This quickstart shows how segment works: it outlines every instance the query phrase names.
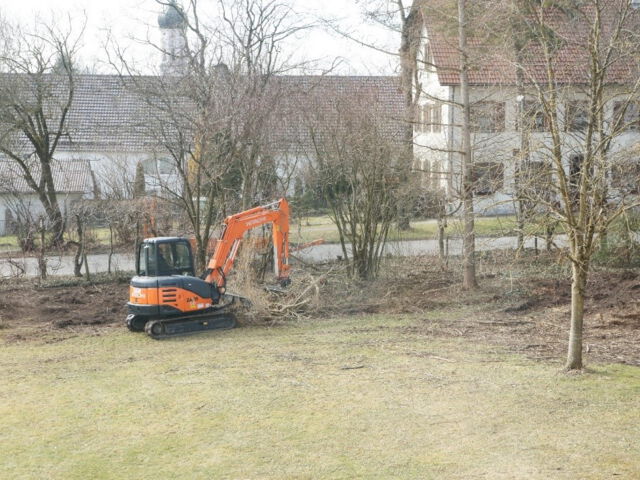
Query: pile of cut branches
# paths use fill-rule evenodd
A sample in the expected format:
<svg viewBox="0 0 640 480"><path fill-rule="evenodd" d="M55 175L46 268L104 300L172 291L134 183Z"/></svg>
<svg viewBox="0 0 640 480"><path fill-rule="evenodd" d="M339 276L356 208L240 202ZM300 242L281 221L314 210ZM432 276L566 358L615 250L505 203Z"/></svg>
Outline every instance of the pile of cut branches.
<svg viewBox="0 0 640 480"><path fill-rule="evenodd" d="M239 256L235 265L233 276L229 283L233 292L246 298L251 301L251 307L242 313L241 318L242 323L249 324L255 324L295 319L311 316L320 309L322 301L322 287L327 283L327 278L341 268L338 264L324 268L302 264L293 269L291 276L291 282L287 287L282 287L276 284L272 274L266 274L255 267L266 264L258 258L262 253L258 251L246 249ZM265 278L264 282L259 280Z"/></svg>

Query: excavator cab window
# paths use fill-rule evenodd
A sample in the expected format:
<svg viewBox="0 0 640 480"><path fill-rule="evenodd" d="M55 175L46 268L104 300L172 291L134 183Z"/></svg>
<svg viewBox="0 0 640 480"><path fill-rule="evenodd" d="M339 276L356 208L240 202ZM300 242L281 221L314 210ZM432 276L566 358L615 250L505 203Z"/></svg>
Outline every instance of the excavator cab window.
<svg viewBox="0 0 640 480"><path fill-rule="evenodd" d="M160 276L183 275L194 276L193 259L190 246L186 240L179 239L177 240L169 240L164 242L150 243L144 242L140 245L137 263L137 274L141 276Z"/></svg>

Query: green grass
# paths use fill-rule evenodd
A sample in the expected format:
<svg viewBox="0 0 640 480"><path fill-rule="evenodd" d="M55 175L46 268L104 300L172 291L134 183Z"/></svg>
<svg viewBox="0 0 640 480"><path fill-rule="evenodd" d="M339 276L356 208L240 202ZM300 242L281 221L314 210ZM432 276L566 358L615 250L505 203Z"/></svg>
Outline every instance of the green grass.
<svg viewBox="0 0 640 480"><path fill-rule="evenodd" d="M325 215L292 220L291 229L291 241L298 243L307 242L323 238L326 243L339 243L338 231L329 216ZM510 236L516 234L517 225L515 216L495 216L491 217L476 217L475 222L476 235L480 237L489 237ZM436 220L417 220L411 222L411 229L407 231L402 231L392 228L389 234L389 241L435 239L438 233ZM446 234L451 237L461 237L463 230L463 226L461 218L453 218L448 220ZM95 228L90 231L98 245L107 246L109 242L109 228ZM2 236L0 240L0 251L12 251L18 249L17 237L13 236ZM524 232L528 235L543 235L544 231L541 225L527 225ZM563 230L559 225L555 232L561 234ZM621 226L623 220L618 220L614 227Z"/></svg>
<svg viewBox="0 0 640 480"><path fill-rule="evenodd" d="M0 236L0 251L10 251L18 249L18 243L16 235L9 235L7 236Z"/></svg>
<svg viewBox="0 0 640 480"><path fill-rule="evenodd" d="M537 363L462 340L436 339L428 335L428 318L422 317L359 317L292 324L273 328L245 328L159 342L121 328L105 329L99 337L80 332L74 337L52 343L51 339L2 345L0 362L0 478L66 479L314 479L318 478L409 479L503 478L562 479L640 478L640 419L639 415L640 369L622 366L595 366L592 372L577 376L560 375L555 365Z"/></svg>
<svg viewBox="0 0 640 480"><path fill-rule="evenodd" d="M291 225L291 241L301 243L323 238L326 243L339 243L338 231L329 216L320 216L318 217L306 217L300 220L294 219ZM497 217L480 217L475 220L477 236L484 236L495 237L515 234L516 221L514 216L499 216ZM411 221L411 230L402 232L392 227L389 236L389 241L404 240L412 240L433 239L437 238L437 222L432 220ZM107 246L109 242L109 228L97 228L90 231L98 245ZM446 231L447 235L454 237L462 235L462 223L460 219L450 219ZM0 237L0 251L18 250L17 240L15 236Z"/></svg>
<svg viewBox="0 0 640 480"><path fill-rule="evenodd" d="M328 243L339 243L339 235L336 227L328 216L320 217L306 217L298 221L294 220L291 226L291 237L293 242L306 242L322 238ZM516 224L515 216L498 216L496 217L480 217L475 220L477 236L502 236L515 234ZM411 221L411 229L407 231L402 231L392 228L389 234L389 240L412 240L433 239L437 238L437 224L436 220ZM450 219L445 233L450 236L461 236L463 227L460 219Z"/></svg>

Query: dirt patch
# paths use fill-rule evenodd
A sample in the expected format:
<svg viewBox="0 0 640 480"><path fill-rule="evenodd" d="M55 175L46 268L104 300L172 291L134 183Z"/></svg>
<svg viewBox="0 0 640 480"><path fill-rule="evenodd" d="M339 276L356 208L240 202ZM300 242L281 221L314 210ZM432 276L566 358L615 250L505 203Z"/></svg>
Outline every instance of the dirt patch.
<svg viewBox="0 0 640 480"><path fill-rule="evenodd" d="M553 256L515 259L512 253L479 256L478 267L480 288L473 292L461 291L461 267L454 263L443 269L436 258L386 259L379 279L369 282L351 280L340 263L311 266L297 266L293 274L293 284L285 290L269 293L258 287L243 288L236 277L229 280L232 289L252 300L254 306L239 320L244 323L277 325L302 316L321 320L331 317L370 314L395 315L428 315L420 326L404 333L414 335L461 337L473 341L499 345L532 358L562 361L566 353L570 312L571 285L568 269ZM5 286L0 293L0 330L4 339L9 341L35 338L54 331L56 338L113 327L121 328L126 314L127 282L49 288L38 288L25 282L9 287ZM640 365L640 277L637 270L595 270L591 273L585 308L585 332L584 341L587 362L616 362Z"/></svg>
<svg viewBox="0 0 640 480"><path fill-rule="evenodd" d="M126 313L125 305L128 293L128 285L121 283L107 283L95 285L88 285L42 288L21 281L19 286L3 289L0 293L3 298L0 304L0 312L5 331L9 331L5 338L10 341L38 337L44 332L55 330L102 325L121 325Z"/></svg>
<svg viewBox="0 0 640 480"><path fill-rule="evenodd" d="M304 306L303 315L320 319L332 316L370 314L419 314L438 311L437 320L431 314L416 331L405 333L465 338L474 341L498 345L533 358L562 362L566 354L570 316L571 284L569 272L555 255L515 258L511 254L485 255L479 262L479 290L472 292L461 291L460 265L450 265L448 269L441 268L437 259L429 257L387 260L381 278L373 282L350 281L334 264L332 273L316 272L314 278L324 274L316 300ZM585 325L584 342L587 362L610 362L640 365L640 275L634 270L596 270L591 273L585 308ZM263 314L262 319L275 319ZM277 300L286 303L290 298Z"/></svg>
<svg viewBox="0 0 640 480"><path fill-rule="evenodd" d="M467 297L473 301L465 303L472 308L470 313L466 310L443 320L426 319L423 331L430 335L462 337L476 341L504 346L532 358L562 361L566 354L570 317L571 284L568 278L556 279L533 277L520 278L520 283L528 287L507 295L510 285L504 278L481 282L481 290ZM639 284L636 273L627 271L613 272L594 271L591 275L585 307L584 340L586 362L603 362L622 363L640 366L640 298L638 294ZM449 296L449 306L454 307L460 302ZM442 305L447 305L446 299L441 296ZM500 295L491 295L497 291L502 291Z"/></svg>

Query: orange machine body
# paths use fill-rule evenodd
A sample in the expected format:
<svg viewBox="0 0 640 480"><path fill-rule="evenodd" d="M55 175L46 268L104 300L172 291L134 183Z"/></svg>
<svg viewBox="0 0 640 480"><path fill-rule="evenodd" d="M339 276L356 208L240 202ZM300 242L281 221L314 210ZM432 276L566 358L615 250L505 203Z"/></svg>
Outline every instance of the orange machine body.
<svg viewBox="0 0 640 480"><path fill-rule="evenodd" d="M227 217L224 222L221 238L217 240L214 252L203 277L194 277L191 247L187 239L175 237L157 237L144 240L138 252L137 269L138 273L131 281L130 288L129 313L135 317L145 317L138 321L144 325L144 318L159 318L205 311L218 304L226 289L226 278L233 267L240 243L245 233L250 230L266 224L272 224L275 271L278 280L283 284L288 282L289 272L289 206L285 198L276 202L249 210ZM159 255L164 248L166 255Z"/></svg>
<svg viewBox="0 0 640 480"><path fill-rule="evenodd" d="M180 287L151 287L147 288L130 286L130 304L137 305L157 305L161 307L166 311L173 309L182 313L186 313L210 308L213 304L212 298L204 298L193 292Z"/></svg>

